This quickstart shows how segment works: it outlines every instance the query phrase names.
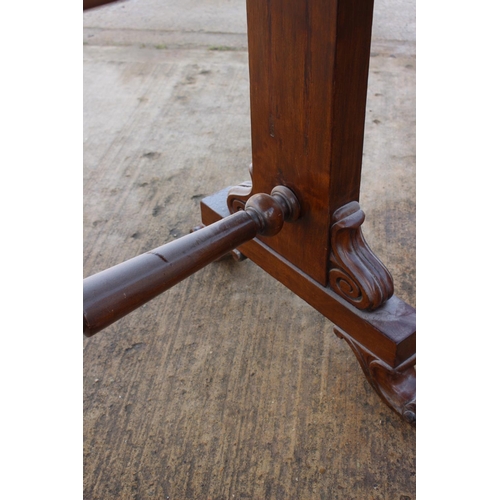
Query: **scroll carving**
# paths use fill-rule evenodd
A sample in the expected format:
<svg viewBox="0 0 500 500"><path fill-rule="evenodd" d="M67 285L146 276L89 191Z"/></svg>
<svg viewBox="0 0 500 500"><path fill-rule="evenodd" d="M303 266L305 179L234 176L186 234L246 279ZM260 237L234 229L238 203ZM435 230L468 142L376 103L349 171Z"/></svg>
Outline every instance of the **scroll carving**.
<svg viewBox="0 0 500 500"><path fill-rule="evenodd" d="M362 369L368 381L384 402L393 410L400 415L403 419L412 424L416 423L416 355L414 355L396 368L392 368L377 357L363 346L352 339L352 337L334 327L335 334L347 342L355 354Z"/></svg>
<svg viewBox="0 0 500 500"><path fill-rule="evenodd" d="M333 224L331 230L331 246L329 278L330 287L337 293L357 308L363 310L374 310L378 308L392 296L394 290L392 277L389 272L368 246L361 231L361 226L366 216L357 202L350 202L337 210L333 215Z"/></svg>
<svg viewBox="0 0 500 500"><path fill-rule="evenodd" d="M229 190L227 200L228 209L231 214L244 209L246 203L250 197L254 194L253 191L252 181L246 181L241 184L233 187ZM253 169L252 164L249 167L250 178L252 178Z"/></svg>

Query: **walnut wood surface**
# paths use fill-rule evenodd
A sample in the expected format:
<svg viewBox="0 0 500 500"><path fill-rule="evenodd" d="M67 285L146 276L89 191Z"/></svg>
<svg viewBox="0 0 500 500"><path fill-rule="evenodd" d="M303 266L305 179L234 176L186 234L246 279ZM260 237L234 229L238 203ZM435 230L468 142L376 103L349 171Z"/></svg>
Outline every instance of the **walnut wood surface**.
<svg viewBox="0 0 500 500"><path fill-rule="evenodd" d="M329 234L332 213L338 208L359 198L373 2L369 0L355 0L336 2L328 0L288 2L284 0L248 0L247 5L249 56L253 176L254 192L267 192L277 184L286 185L298 193L305 217L292 230L287 228L268 245L319 283L327 285Z"/></svg>

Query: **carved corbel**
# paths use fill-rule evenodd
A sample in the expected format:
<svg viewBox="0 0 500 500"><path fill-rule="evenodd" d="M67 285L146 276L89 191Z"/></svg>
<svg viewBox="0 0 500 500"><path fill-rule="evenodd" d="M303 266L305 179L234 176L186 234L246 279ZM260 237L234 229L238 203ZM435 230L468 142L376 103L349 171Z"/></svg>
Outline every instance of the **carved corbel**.
<svg viewBox="0 0 500 500"><path fill-rule="evenodd" d="M357 308L363 310L373 310L378 308L392 296L394 290L392 277L389 272L368 246L361 231L361 226L366 216L357 202L351 202L336 210L333 215L331 231L331 246L329 278L330 287L338 294Z"/></svg>
<svg viewBox="0 0 500 500"><path fill-rule="evenodd" d="M253 191L252 180L246 181L239 185L231 188L228 193L227 200L227 204L229 211L231 214L244 209L246 203L250 197L254 194ZM253 167L251 163L249 167L250 178L252 179L253 171Z"/></svg>
<svg viewBox="0 0 500 500"><path fill-rule="evenodd" d="M384 402L393 410L400 415L403 419L412 424L416 423L416 355L412 356L397 367L393 368L386 364L367 349L347 334L334 327L335 334L345 340L349 345L355 354L362 369L368 381Z"/></svg>

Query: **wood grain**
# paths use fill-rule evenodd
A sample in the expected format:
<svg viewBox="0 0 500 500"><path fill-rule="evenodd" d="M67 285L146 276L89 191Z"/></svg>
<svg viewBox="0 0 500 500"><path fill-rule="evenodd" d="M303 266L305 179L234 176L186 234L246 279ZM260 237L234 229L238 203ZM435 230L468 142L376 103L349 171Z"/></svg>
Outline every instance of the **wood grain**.
<svg viewBox="0 0 500 500"><path fill-rule="evenodd" d="M298 194L305 215L293 232L287 228L268 245L320 284L327 285L328 239L331 216L336 209L359 198L373 2L362 0L333 2L329 0L287 2L283 0L248 0L247 6L249 45L250 95L252 127L252 152L254 192L267 192L277 184L287 185Z"/></svg>

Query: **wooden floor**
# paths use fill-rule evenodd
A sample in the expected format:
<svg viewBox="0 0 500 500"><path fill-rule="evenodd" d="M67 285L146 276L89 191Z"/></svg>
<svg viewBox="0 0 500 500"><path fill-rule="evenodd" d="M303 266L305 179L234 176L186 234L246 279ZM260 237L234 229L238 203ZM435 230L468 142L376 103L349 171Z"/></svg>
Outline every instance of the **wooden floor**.
<svg viewBox="0 0 500 500"><path fill-rule="evenodd" d="M369 386L349 347L335 336L331 323L248 260L240 263L226 260L214 263L93 338L84 340L84 499L271 499L406 500L415 498L415 430L385 406ZM248 178L247 170L251 159L247 51L202 47L173 49L135 44L124 46L89 44L84 47L84 273L85 277L183 235L199 223L199 199ZM393 273L397 296L415 306L415 58L388 46L372 51L361 205L367 215L363 231L372 248Z"/></svg>

